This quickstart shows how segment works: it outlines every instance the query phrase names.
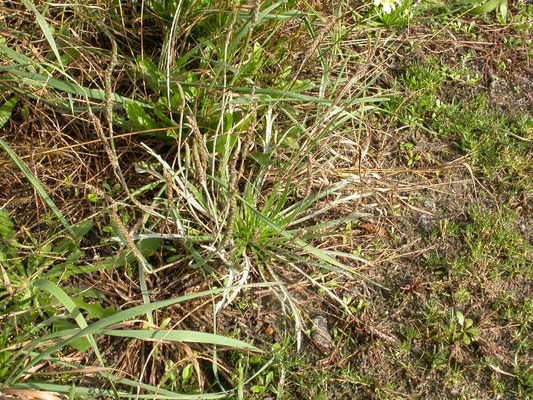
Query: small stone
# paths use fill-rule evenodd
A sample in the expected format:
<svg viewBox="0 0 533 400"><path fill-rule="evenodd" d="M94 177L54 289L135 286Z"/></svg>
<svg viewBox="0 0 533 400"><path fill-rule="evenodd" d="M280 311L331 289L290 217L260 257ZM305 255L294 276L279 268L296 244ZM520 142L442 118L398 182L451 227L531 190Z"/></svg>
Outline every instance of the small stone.
<svg viewBox="0 0 533 400"><path fill-rule="evenodd" d="M432 211L436 210L436 205L434 201L430 199L427 199L424 203L424 207Z"/></svg>
<svg viewBox="0 0 533 400"><path fill-rule="evenodd" d="M422 214L420 218L419 224L421 229L426 233L428 234L432 233L434 227L434 223L430 216L426 214Z"/></svg>
<svg viewBox="0 0 533 400"><path fill-rule="evenodd" d="M328 330L328 323L326 318L320 315L311 320L316 328L311 335L312 339L317 346L323 351L325 351L329 349L331 345L332 338Z"/></svg>

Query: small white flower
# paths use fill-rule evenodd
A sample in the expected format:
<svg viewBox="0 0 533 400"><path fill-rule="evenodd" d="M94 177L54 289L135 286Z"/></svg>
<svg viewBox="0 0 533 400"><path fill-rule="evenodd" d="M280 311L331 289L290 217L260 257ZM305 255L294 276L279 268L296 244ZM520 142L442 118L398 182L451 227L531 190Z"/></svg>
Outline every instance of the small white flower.
<svg viewBox="0 0 533 400"><path fill-rule="evenodd" d="M396 4L401 5L401 2L398 0L374 0L374 5L377 7L382 6L385 13L389 14L394 10L396 9Z"/></svg>

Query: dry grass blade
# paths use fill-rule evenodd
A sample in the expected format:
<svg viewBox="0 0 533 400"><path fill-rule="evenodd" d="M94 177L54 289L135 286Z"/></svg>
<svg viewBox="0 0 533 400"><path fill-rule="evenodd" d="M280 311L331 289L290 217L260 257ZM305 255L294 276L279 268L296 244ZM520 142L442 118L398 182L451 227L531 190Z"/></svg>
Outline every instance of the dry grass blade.
<svg viewBox="0 0 533 400"><path fill-rule="evenodd" d="M59 397L58 393L49 392L34 390L27 389L5 388L0 388L0 396L3 392L4 394L13 396L22 400L32 399L45 400L63 400L63 397Z"/></svg>

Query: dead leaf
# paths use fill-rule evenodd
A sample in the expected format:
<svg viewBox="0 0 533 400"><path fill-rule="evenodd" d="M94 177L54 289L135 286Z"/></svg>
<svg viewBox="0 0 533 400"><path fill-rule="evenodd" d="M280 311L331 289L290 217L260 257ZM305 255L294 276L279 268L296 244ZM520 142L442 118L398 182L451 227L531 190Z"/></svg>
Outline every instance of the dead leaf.
<svg viewBox="0 0 533 400"><path fill-rule="evenodd" d="M365 222L360 224L359 223L358 227L368 233L371 233L376 234L381 237L386 238L388 235L386 231L383 227L381 227L369 222Z"/></svg>

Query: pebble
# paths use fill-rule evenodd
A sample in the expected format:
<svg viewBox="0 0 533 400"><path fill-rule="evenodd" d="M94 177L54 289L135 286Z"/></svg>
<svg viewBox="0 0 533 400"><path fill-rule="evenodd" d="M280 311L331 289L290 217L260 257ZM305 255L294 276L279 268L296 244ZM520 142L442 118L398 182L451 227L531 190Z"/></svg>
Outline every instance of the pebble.
<svg viewBox="0 0 533 400"><path fill-rule="evenodd" d="M433 211L436 209L436 205L434 201L430 199L429 199L424 202L424 207Z"/></svg>
<svg viewBox="0 0 533 400"><path fill-rule="evenodd" d="M312 339L319 348L323 351L328 350L331 346L332 338L328 330L328 324L327 319L323 316L320 315L312 319L312 321L316 328L311 335Z"/></svg>
<svg viewBox="0 0 533 400"><path fill-rule="evenodd" d="M432 216L430 216L426 214L422 214L420 217L419 223L420 227L424 232L428 234L432 233L434 227L434 223L431 217Z"/></svg>
<svg viewBox="0 0 533 400"><path fill-rule="evenodd" d="M429 234L433 232L434 226L434 220L431 215L425 214L421 214L419 221L420 228L426 233ZM436 205L434 201L430 199L427 199L424 203L424 207L430 211L430 212L434 212L436 209Z"/></svg>

